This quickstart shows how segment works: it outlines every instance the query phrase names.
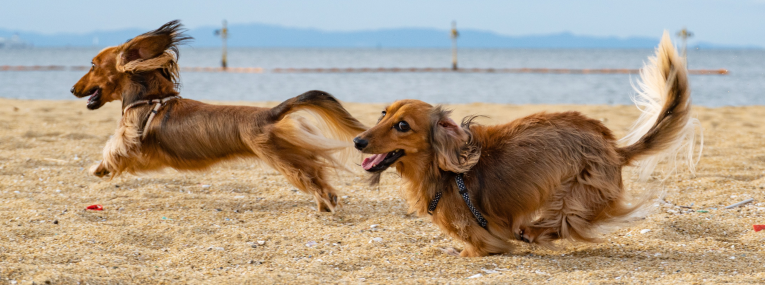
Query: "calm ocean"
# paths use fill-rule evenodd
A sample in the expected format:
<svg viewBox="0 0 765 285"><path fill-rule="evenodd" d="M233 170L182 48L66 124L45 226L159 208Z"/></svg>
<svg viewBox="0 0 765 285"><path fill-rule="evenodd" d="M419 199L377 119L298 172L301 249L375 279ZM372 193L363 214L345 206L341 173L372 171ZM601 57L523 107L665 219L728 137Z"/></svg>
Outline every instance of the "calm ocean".
<svg viewBox="0 0 765 285"><path fill-rule="evenodd" d="M629 97L634 93L630 82L638 79L637 75L603 74L496 74L474 73L345 73L323 74L269 73L251 74L183 72L181 96L192 99L224 101L280 101L312 89L318 89L330 92L341 100L355 102L390 102L398 99L413 98L433 103L460 103L483 102L519 104L631 104ZM237 48L229 50L229 65L233 67L293 68L372 67L450 67L451 54L449 49L293 49ZM691 50L688 55L690 69L729 69L729 75L694 75L690 77L694 104L713 107L731 105L765 105L765 50ZM580 50L464 49L459 52L460 67L469 68L640 68L653 50ZM0 97L30 99L75 99L68 91L85 71L0 71ZM0 65L89 65L90 59L101 49L95 48L33 48L29 49L0 49ZM220 58L219 49L186 47L181 50L180 65L184 67L218 66Z"/></svg>

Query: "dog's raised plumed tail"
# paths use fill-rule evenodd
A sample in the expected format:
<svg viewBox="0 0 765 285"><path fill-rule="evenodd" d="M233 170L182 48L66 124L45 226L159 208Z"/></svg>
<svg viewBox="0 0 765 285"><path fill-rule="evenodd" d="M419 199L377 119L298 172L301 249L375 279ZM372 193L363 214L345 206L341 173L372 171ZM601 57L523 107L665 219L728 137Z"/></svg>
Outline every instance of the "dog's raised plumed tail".
<svg viewBox="0 0 765 285"><path fill-rule="evenodd" d="M280 121L286 116L298 111L305 111L315 117L314 122L323 135L328 135L327 138L339 141L346 142L348 147L354 137L368 129L347 111L336 98L326 92L316 90L312 90L285 101L271 109L271 119L274 121ZM348 159L354 156L354 152L352 148L344 147L345 151L340 152L338 159L344 165ZM306 144L315 146L321 143L317 141L309 142L307 140ZM342 150L342 148L336 148L336 150Z"/></svg>
<svg viewBox="0 0 765 285"><path fill-rule="evenodd" d="M368 128L362 124L349 113L345 109L338 100L331 95L325 92L316 90L312 90L285 101L271 109L272 118L277 121L289 114L301 110L306 110L314 112L318 115L326 122L332 133L338 139L345 141L350 141L357 135Z"/></svg>
<svg viewBox="0 0 765 285"><path fill-rule="evenodd" d="M637 94L633 100L642 113L629 132L620 142L626 146L618 150L622 158L623 164L631 164L636 165L640 180L645 180L651 175L660 161L667 159L672 172L676 169L678 160L686 162L691 173L695 173L695 165L700 157L703 144L703 133L698 134L701 142L696 158L694 160L694 151L697 127L701 130L699 121L691 116L691 102L688 75L684 61L678 54L670 39L669 33L665 31L661 41L656 50L656 56L651 58L641 71L641 78L635 87Z"/></svg>

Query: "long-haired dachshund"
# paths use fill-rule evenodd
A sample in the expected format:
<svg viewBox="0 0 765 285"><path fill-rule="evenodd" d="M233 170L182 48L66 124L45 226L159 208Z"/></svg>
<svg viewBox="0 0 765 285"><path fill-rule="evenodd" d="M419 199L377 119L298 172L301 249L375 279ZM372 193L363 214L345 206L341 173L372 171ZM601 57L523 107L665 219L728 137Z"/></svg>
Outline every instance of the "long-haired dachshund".
<svg viewBox="0 0 765 285"><path fill-rule="evenodd" d="M693 150L697 120L690 117L691 100L684 60L678 56L666 32L653 59L643 68L637 101L644 113L624 140L626 146L619 147L611 131L599 121L588 118L577 112L537 113L502 125L484 126L473 123L473 117L468 117L458 126L449 116L450 112L417 100L400 100L387 107L376 125L354 139L356 148L365 153L374 154L362 163L362 167L373 174L373 181L379 181L380 173L392 165L405 181L403 191L412 211L422 215L429 212L433 220L443 231L466 244L460 255L470 257L506 253L512 249L511 239L549 246L555 239L596 242L602 233L634 218L643 211L651 193L632 199L623 190L622 167L636 163L641 173L651 174L660 158L677 156L683 149L693 172Z"/></svg>
<svg viewBox="0 0 765 285"><path fill-rule="evenodd" d="M78 97L90 96L86 106L93 111L111 101L122 100L123 113L116 132L106 144L101 162L91 168L92 173L100 177L111 174L111 178L124 172L133 173L149 171L169 167L179 170L204 170L218 162L241 158L257 158L279 171L297 188L314 196L319 211L334 211L337 201L335 190L327 181L328 172L343 166L332 154L347 146L353 137L367 128L350 115L334 97L322 91L310 91L286 101L273 108L211 105L178 97L178 45L192 38L184 36L181 24L176 19L155 30L138 36L121 45L105 48L92 61L92 68L72 87L71 92ZM318 115L321 119L317 125L292 113L301 110ZM326 127L336 140L325 137L316 125Z"/></svg>

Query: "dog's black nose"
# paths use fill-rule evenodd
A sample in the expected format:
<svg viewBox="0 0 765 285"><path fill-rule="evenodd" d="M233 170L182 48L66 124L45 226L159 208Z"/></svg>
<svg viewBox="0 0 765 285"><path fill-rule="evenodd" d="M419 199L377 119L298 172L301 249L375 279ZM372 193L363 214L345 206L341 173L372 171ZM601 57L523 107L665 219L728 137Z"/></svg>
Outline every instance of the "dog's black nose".
<svg viewBox="0 0 765 285"><path fill-rule="evenodd" d="M70 91L73 95L75 92L75 87L73 86L70 90Z"/></svg>
<svg viewBox="0 0 765 285"><path fill-rule="evenodd" d="M363 150L368 145L368 141L359 137L355 137L353 141L355 145L355 148L359 150Z"/></svg>

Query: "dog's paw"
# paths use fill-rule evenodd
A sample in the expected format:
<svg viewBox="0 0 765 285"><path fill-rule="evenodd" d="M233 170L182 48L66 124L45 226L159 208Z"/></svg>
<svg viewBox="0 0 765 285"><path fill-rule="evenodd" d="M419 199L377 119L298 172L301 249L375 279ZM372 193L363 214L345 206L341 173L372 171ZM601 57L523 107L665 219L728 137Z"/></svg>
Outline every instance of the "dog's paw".
<svg viewBox="0 0 765 285"><path fill-rule="evenodd" d="M103 177L109 174L110 172L100 163L96 165L91 166L89 171L90 171L91 174L96 176L99 177Z"/></svg>
<svg viewBox="0 0 765 285"><path fill-rule="evenodd" d="M461 253L452 247L447 247L449 248L439 248L440 251L445 254L457 257L459 257Z"/></svg>
<svg viewBox="0 0 765 285"><path fill-rule="evenodd" d="M332 193L328 193L326 198L324 199L317 199L317 203L318 209L321 212L330 212L334 213L336 209L336 208L341 205L338 203L338 196Z"/></svg>
<svg viewBox="0 0 765 285"><path fill-rule="evenodd" d="M523 229L522 228L519 232L514 234L516 239L527 243L531 243L531 239L530 236L527 235L527 231Z"/></svg>
<svg viewBox="0 0 765 285"><path fill-rule="evenodd" d="M323 203L320 203L318 210L320 212L329 213L333 213L334 211L334 209L330 207Z"/></svg>

